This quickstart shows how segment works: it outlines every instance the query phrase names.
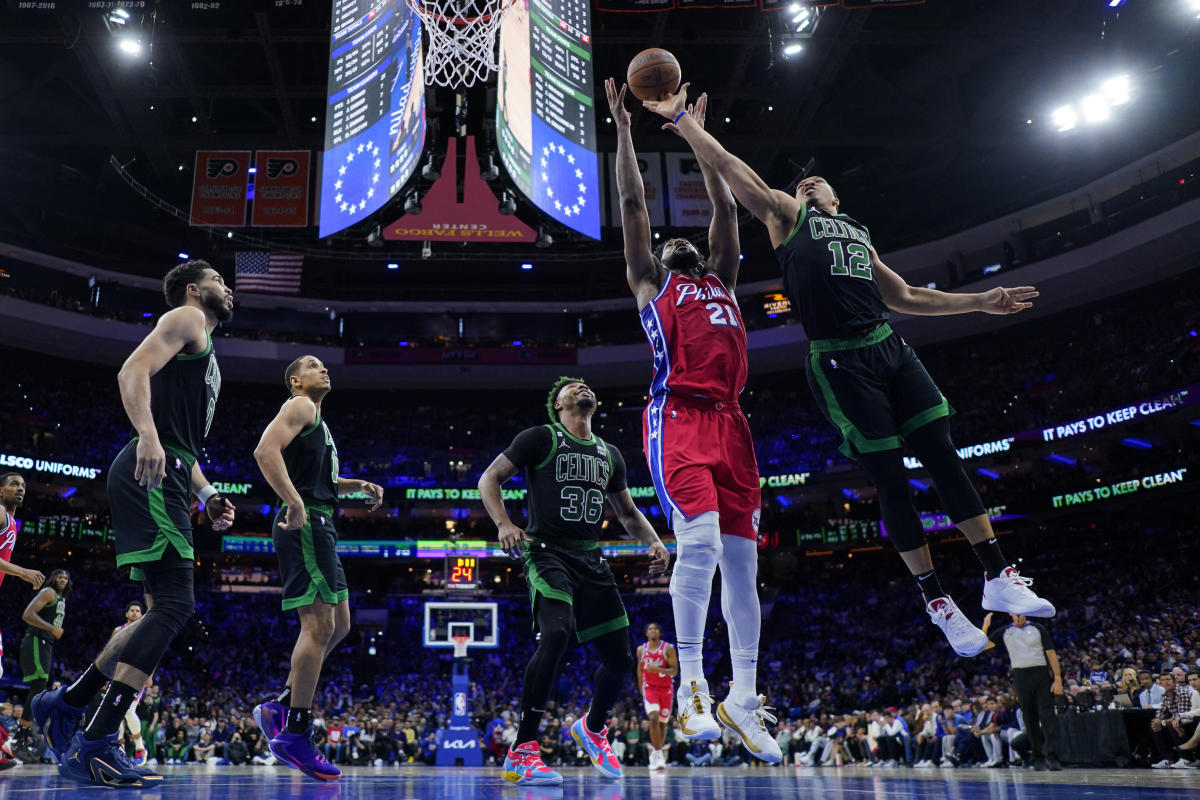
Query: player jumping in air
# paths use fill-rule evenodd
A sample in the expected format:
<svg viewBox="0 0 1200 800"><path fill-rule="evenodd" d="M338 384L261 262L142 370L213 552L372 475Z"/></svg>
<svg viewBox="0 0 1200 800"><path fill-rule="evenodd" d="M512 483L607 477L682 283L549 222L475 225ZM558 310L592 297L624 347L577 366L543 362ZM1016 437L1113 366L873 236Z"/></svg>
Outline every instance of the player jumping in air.
<svg viewBox="0 0 1200 800"><path fill-rule="evenodd" d="M720 735L702 662L703 639L715 571L720 565L722 611L729 630L732 679L729 696L718 706L716 717L738 734L746 748L759 759L777 764L783 756L765 724L776 720L755 688L761 618L757 581L757 536L761 494L752 436L738 400L747 378L747 336L734 292L741 259L735 204L728 186L698 150L697 155L713 210L706 260L687 239L670 239L657 255L652 251L650 225L630 131L631 117L624 105L625 90L609 78L605 85L612 117L619 128L616 173L620 197L628 284L635 296L642 324L653 350L654 374L644 421L645 452L656 491L679 544L671 586L681 680L677 706L681 730L688 739L715 739ZM688 118L702 131L707 97L701 96Z"/></svg>
<svg viewBox="0 0 1200 800"><path fill-rule="evenodd" d="M537 734L573 628L579 643L590 643L601 662L594 675L593 697L589 711L571 726L571 734L603 776L620 777L621 767L608 742L607 720L633 666L627 616L611 570L598 547L604 524L604 503L607 498L623 528L648 547L652 559L650 574L665 573L670 555L650 524L635 505L626 484L626 466L620 452L592 432L591 420L597 406L596 396L581 379L562 377L552 387L546 404L551 424L523 430L484 472L478 483L485 509L498 529L500 543L510 556L523 559L538 646L526 668L521 699L522 713L515 742L509 749L501 777L519 785L561 785L563 776L546 766L540 756ZM501 485L524 468L527 480L529 515L524 530L511 521L502 500Z"/></svg>
<svg viewBox="0 0 1200 800"><path fill-rule="evenodd" d="M969 540L984 568L983 608L1038 617L1054 616L1054 606L1030 590L1031 579L1022 577L1003 555L977 491L968 478L952 442L947 417L953 412L911 347L893 332L888 322L891 310L909 314L939 315L975 312L1008 315L1029 308L1038 293L1033 287L996 288L980 293L950 293L910 286L880 260L865 226L840 212L840 199L823 177L807 176L792 194L770 188L748 165L727 151L686 113L686 83L675 95L643 105L669 120L665 127L678 133L725 178L739 202L765 224L782 269L784 289L811 342L806 368L810 386L824 415L843 433L842 454L858 461L874 483L887 533L921 590L931 621L943 630L955 652L973 657L988 646L987 636L967 618L939 585L920 518L913 506L901 449L906 441L934 480L950 518Z"/></svg>

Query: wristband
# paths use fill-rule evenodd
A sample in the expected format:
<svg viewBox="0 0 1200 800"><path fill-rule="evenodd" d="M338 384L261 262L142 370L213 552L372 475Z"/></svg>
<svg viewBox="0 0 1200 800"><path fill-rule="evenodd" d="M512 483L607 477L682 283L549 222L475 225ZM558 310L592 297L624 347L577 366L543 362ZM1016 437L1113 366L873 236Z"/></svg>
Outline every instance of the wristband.
<svg viewBox="0 0 1200 800"><path fill-rule="evenodd" d="M200 489L197 493L197 497L200 502L206 504L213 497L219 495L219 492L213 485L209 484Z"/></svg>
<svg viewBox="0 0 1200 800"><path fill-rule="evenodd" d="M687 113L686 110L682 110L673 120L672 124L677 124L682 117Z"/></svg>

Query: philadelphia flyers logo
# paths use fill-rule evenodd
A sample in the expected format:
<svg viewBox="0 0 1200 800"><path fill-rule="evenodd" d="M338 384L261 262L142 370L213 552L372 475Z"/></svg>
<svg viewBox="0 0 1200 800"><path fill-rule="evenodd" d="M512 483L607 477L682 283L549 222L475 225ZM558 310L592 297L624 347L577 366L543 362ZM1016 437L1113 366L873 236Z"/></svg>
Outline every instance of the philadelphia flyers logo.
<svg viewBox="0 0 1200 800"><path fill-rule="evenodd" d="M294 175L298 172L299 166L297 160L289 158L268 158L266 168L267 176L270 180L281 176L288 177Z"/></svg>
<svg viewBox="0 0 1200 800"><path fill-rule="evenodd" d="M237 160L225 158L211 157L207 159L206 174L208 178L229 177L236 175L239 170L239 164Z"/></svg>

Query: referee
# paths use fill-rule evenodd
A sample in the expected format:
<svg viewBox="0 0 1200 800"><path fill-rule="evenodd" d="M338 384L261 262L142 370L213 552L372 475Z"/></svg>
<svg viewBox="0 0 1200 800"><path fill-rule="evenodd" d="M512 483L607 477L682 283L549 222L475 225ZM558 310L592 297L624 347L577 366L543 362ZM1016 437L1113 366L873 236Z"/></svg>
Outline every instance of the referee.
<svg viewBox="0 0 1200 800"><path fill-rule="evenodd" d="M1058 760L1058 731L1052 695L1061 695L1063 691L1060 666L1051 637L1046 627L1039 623L1031 622L1025 615L1010 614L1013 623L988 633L992 617L990 612L984 618L982 628L990 640L987 650L1002 642L1007 648L1013 670L1013 681L1034 755L1034 769L1057 771L1063 769Z"/></svg>

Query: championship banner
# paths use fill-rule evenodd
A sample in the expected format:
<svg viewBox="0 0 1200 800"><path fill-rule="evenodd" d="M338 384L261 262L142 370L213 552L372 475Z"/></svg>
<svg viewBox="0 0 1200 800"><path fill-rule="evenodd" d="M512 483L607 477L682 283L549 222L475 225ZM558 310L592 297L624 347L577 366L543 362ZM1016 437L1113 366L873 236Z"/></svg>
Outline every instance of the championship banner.
<svg viewBox="0 0 1200 800"><path fill-rule="evenodd" d="M704 181L697 158L692 153L666 153L668 186L668 203L670 210L670 224L674 227L707 227L711 221L712 211Z"/></svg>
<svg viewBox="0 0 1200 800"><path fill-rule="evenodd" d="M246 223L247 194L250 160L250 151L196 151L190 225L204 226L243 227Z"/></svg>
<svg viewBox="0 0 1200 800"><path fill-rule="evenodd" d="M251 225L257 227L306 227L309 223L310 150L258 150L255 156L255 173L253 206L251 214Z"/></svg>
<svg viewBox="0 0 1200 800"><path fill-rule="evenodd" d="M680 10L695 9L726 9L755 8L759 6L759 0L677 0L677 6Z"/></svg>
<svg viewBox="0 0 1200 800"><path fill-rule="evenodd" d="M665 226L664 193L663 188L661 153L635 153L644 188L645 200L651 228ZM608 161L610 183L609 202L613 227L621 227L620 196L616 179L616 153L611 153L607 155Z"/></svg>
<svg viewBox="0 0 1200 800"><path fill-rule="evenodd" d="M655 12L675 9L677 0L596 0L595 6L597 11L625 13L634 12Z"/></svg>

